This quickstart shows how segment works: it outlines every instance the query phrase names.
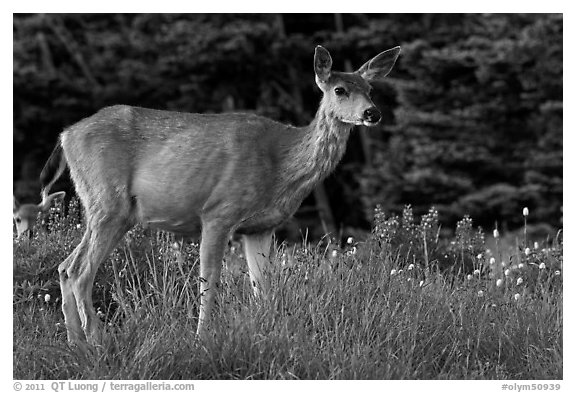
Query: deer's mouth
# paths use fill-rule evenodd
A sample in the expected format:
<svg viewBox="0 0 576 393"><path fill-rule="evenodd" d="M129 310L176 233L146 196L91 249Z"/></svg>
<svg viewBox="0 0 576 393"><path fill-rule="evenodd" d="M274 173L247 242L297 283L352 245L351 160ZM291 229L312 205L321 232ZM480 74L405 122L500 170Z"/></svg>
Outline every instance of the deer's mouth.
<svg viewBox="0 0 576 393"><path fill-rule="evenodd" d="M375 125L379 124L380 120L376 121L372 121L364 120L360 123L365 126L370 127L377 126Z"/></svg>

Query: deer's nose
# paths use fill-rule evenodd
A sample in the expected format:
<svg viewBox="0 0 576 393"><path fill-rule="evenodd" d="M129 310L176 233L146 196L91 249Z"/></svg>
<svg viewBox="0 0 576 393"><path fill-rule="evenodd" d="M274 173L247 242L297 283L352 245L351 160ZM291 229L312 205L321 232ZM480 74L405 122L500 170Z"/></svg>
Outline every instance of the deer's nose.
<svg viewBox="0 0 576 393"><path fill-rule="evenodd" d="M369 122L374 123L378 122L381 118L381 114L379 110L375 107L371 107L367 109L366 109L364 113L364 119Z"/></svg>

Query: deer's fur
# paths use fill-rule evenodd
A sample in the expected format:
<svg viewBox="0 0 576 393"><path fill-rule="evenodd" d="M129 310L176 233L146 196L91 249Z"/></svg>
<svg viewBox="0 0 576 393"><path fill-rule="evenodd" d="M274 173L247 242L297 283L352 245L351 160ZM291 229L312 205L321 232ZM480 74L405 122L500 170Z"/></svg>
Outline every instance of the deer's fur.
<svg viewBox="0 0 576 393"><path fill-rule="evenodd" d="M294 213L308 193L332 171L344 153L351 128L355 125L376 125L381 117L369 96L371 81L384 77L391 69L399 53L399 47L381 53L354 73L332 72L332 58L326 49L317 46L314 59L315 81L324 94L319 109L309 126L298 128L251 114L196 114L162 111L126 106L108 107L70 127L61 134L59 143L43 171L44 197L67 163L78 194L85 209L87 229L79 245L59 267L64 312L69 341L81 341L86 337L93 342L98 336L98 320L92 307L91 292L96 270L129 228L138 223L185 236L201 235L200 255L201 303L197 334L204 334L219 281L223 252L229 236L233 231L242 234L252 283L257 294L264 289L263 276L268 265L273 230Z"/></svg>

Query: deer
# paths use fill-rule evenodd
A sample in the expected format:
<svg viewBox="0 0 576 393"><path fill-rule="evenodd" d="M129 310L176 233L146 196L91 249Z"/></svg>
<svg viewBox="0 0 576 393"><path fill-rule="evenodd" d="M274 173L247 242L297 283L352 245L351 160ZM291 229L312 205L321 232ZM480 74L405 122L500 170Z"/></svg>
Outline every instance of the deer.
<svg viewBox="0 0 576 393"><path fill-rule="evenodd" d="M86 229L79 244L58 268L67 338L72 343L99 343L101 327L92 305L92 288L96 271L127 231L135 225L171 232L182 237L200 237L199 293L200 297L196 338L205 338L220 281L223 257L229 236L234 233L242 237L254 297L261 298L270 290L265 278L271 263L270 255L274 229L291 217L314 187L331 173L344 154L351 130L358 125L373 127L381 121L381 114L371 99L372 82L379 81L389 74L400 53L400 46L379 53L354 72L333 72L331 55L323 46L316 46L314 54L315 81L323 96L313 121L302 127L289 126L255 114L243 113L201 114L149 109L123 105L107 107L69 127L63 131L41 174L43 204L48 203L50 188L67 166L84 209Z"/></svg>
<svg viewBox="0 0 576 393"><path fill-rule="evenodd" d="M66 193L63 190L46 196L41 203L37 204L25 203L27 204L21 204L13 194L13 218L16 228L17 238L22 239L26 233L32 234L39 214L46 214L48 211L53 201L64 197Z"/></svg>

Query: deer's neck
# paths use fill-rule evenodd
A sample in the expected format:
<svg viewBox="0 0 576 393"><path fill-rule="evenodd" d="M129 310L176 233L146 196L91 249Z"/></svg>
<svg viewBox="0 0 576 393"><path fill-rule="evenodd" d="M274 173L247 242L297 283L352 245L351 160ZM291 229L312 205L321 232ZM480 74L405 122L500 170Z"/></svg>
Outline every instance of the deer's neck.
<svg viewBox="0 0 576 393"><path fill-rule="evenodd" d="M304 197L335 168L345 152L347 142L352 125L343 123L335 118L334 114L322 102L312 122L307 126L299 129L300 137L292 146L285 162L283 188L281 192L285 195L292 195L294 200L289 201L299 205Z"/></svg>

